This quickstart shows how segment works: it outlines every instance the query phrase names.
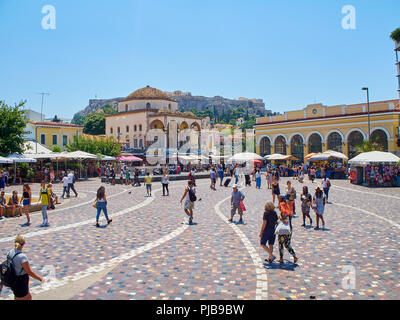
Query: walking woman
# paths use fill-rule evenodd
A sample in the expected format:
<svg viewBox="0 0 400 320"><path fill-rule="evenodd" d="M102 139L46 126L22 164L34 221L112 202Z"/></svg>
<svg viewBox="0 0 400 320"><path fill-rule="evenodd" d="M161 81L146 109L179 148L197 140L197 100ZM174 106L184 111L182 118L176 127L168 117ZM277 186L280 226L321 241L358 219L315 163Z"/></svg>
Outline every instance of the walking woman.
<svg viewBox="0 0 400 320"><path fill-rule="evenodd" d="M279 250L280 258L278 261L279 263L283 263L283 252L284 246L288 251L293 257L294 259L294 264L296 264L298 260L298 258L295 253L291 245L291 241L292 235L291 229L289 225L287 217L280 216L281 221L276 228L275 232L278 236Z"/></svg>
<svg viewBox="0 0 400 320"><path fill-rule="evenodd" d="M275 196L277 199L279 204L279 202L280 190L278 180L275 178L273 181L272 186L272 190L273 202L275 205Z"/></svg>
<svg viewBox="0 0 400 320"><path fill-rule="evenodd" d="M33 300L29 290L29 276L43 283L44 278L36 274L31 268L27 257L22 251L25 244L25 238L21 235L17 235L14 241L14 249L10 250L7 255L7 260L11 262L14 268L16 276L16 282L13 288L11 288L13 292L15 300ZM2 288L2 284L0 284L0 289Z"/></svg>
<svg viewBox="0 0 400 320"><path fill-rule="evenodd" d="M320 187L318 185L315 190L315 194L313 198L313 204L312 204L314 211L315 209L317 223L315 230L319 230L319 221L321 218L322 223L322 227L324 230L325 226L325 222L323 217L326 200L324 199L326 199Z"/></svg>
<svg viewBox="0 0 400 320"><path fill-rule="evenodd" d="M97 199L96 197L97 206L96 204L97 210L96 223L96 227L100 227L99 224L99 217L102 210L103 210L108 226L112 221L112 219L109 219L107 212L107 201L105 192L105 188L106 187L102 186L97 190Z"/></svg>
<svg viewBox="0 0 400 320"><path fill-rule="evenodd" d="M290 227L291 233L292 231L292 217L293 215L292 206L290 202L291 201L287 199L283 196L279 196L279 203L278 207L281 213L281 215L283 218L288 219Z"/></svg>
<svg viewBox="0 0 400 320"><path fill-rule="evenodd" d="M31 204L31 191L30 187L26 182L23 187L23 195L21 199L22 205L23 203L24 212L27 218L26 226L30 226L31 225L30 220L29 211Z"/></svg>
<svg viewBox="0 0 400 320"><path fill-rule="evenodd" d="M272 187L273 180L272 171L269 169L267 173L267 181L268 189L271 189Z"/></svg>
<svg viewBox="0 0 400 320"><path fill-rule="evenodd" d="M261 247L266 251L268 255L267 262L270 263L276 258L273 254L273 248L275 241L276 236L275 233L275 227L277 223L278 219L277 213L275 211L275 205L271 202L267 202L264 208L263 222L259 236L261 238L260 243Z"/></svg>
<svg viewBox="0 0 400 320"><path fill-rule="evenodd" d="M169 196L169 191L168 187L169 183L169 178L167 169L165 169L162 177L161 180L163 191L163 196L165 196L165 191L167 191L167 196Z"/></svg>
<svg viewBox="0 0 400 320"><path fill-rule="evenodd" d="M289 200L290 205L292 206L292 210L294 215L296 214L295 205L296 194L296 190L292 186L291 181L288 180L287 182L286 193L286 200Z"/></svg>
<svg viewBox="0 0 400 320"><path fill-rule="evenodd" d="M310 215L310 210L312 202L312 199L311 194L308 193L308 188L307 186L303 186L303 192L301 196L301 206L303 217L303 222L302 226L305 227L305 223L306 217L308 217L310 221L310 227L312 224L312 219Z"/></svg>
<svg viewBox="0 0 400 320"><path fill-rule="evenodd" d="M256 187L257 189L261 189L261 184L262 178L260 177L262 177L261 173L259 169L256 169L255 175L256 183Z"/></svg>

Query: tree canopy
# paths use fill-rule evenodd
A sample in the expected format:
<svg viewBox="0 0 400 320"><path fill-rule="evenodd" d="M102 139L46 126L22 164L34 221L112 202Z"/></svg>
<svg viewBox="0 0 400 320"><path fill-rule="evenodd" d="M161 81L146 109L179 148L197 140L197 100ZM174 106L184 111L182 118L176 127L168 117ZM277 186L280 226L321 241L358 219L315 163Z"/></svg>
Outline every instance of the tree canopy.
<svg viewBox="0 0 400 320"><path fill-rule="evenodd" d="M69 152L78 151L82 151L87 152L93 154L100 154L110 156L119 156L121 152L121 144L116 141L112 138L103 138L95 139L87 137L78 136L74 136L72 142L65 147Z"/></svg>
<svg viewBox="0 0 400 320"><path fill-rule="evenodd" d="M93 112L95 113L91 113L84 119L83 124L84 127L83 132L86 134L96 135L100 135L105 134L105 116L104 112Z"/></svg>
<svg viewBox="0 0 400 320"><path fill-rule="evenodd" d="M8 106L4 101L0 101L0 155L5 156L14 153L21 153L23 152L22 148L24 140L23 136L27 121L26 112L23 108L25 101L20 103L13 106Z"/></svg>

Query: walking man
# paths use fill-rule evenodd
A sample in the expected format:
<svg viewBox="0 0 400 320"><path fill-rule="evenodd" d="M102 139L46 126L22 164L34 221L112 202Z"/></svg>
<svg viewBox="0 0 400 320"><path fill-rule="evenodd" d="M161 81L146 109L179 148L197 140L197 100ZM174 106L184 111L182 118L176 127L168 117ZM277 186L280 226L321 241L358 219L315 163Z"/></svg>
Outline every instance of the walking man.
<svg viewBox="0 0 400 320"><path fill-rule="evenodd" d="M78 197L78 193L76 191L74 187L75 177L74 178L74 173L69 170L67 170L68 184L68 192L67 196L69 199L70 195L70 190L72 190L75 194L76 197Z"/></svg>
<svg viewBox="0 0 400 320"><path fill-rule="evenodd" d="M181 205L183 201L185 198L184 210L189 219L189 224L193 224L193 217L194 203L197 199L196 194L196 190L195 188L192 180L188 180L188 186L185 190L180 201Z"/></svg>
<svg viewBox="0 0 400 320"><path fill-rule="evenodd" d="M233 222L233 217L236 213L237 210L239 215L240 216L239 223L243 223L242 214L243 216L243 210L241 204L245 198L244 194L240 191L238 190L238 186L239 185L235 184L233 186L233 190L231 198L231 217L228 222Z"/></svg>

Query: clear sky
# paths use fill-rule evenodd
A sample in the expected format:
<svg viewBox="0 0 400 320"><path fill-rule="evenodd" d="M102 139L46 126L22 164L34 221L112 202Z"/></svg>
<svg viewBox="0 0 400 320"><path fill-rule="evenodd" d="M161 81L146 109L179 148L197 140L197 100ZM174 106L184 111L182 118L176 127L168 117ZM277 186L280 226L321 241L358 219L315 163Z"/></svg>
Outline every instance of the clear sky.
<svg viewBox="0 0 400 320"><path fill-rule="evenodd" d="M84 108L90 98L112 98L127 95L139 88L149 85L165 91L181 90L190 92L194 95L259 98L264 99L267 108L276 111L292 110L316 102L328 105L360 103L365 100L365 92L360 91L362 86L369 86L372 101L398 98L397 89L394 44L389 37L391 32L400 25L400 0L394 0L272 0L83 0L0 0L0 98L10 104L26 99L29 108L40 111L40 92L50 92L50 96L45 98L44 112L47 116L72 117L74 113ZM341 23L344 16L341 11L344 5L353 5L356 10L356 30L344 30ZM56 30L42 29L43 5L53 5L56 10Z"/></svg>

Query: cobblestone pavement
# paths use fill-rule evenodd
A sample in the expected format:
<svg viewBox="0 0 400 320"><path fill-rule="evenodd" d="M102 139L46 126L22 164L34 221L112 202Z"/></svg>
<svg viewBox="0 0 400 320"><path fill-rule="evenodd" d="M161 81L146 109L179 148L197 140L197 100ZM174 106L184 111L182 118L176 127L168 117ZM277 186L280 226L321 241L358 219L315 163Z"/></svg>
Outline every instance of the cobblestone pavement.
<svg viewBox="0 0 400 320"><path fill-rule="evenodd" d="M115 186L105 185L108 199L108 210L113 223L105 227L105 218L101 217L102 228L95 228L96 211L92 206L96 191L101 184L97 178L89 181L76 183L78 198L72 197L49 213L50 228L40 228L41 212L32 214L32 226L22 227L26 217L3 219L0 223L0 253L4 256L12 246L15 235L20 232L25 235L27 243L24 249L34 270L49 276L49 270L53 270L56 279L41 286L31 279L31 289L34 299L267 299L340 299L400 299L400 223L400 188L374 189L351 185L348 181L333 180L329 201L325 209L326 230L316 230L312 227L301 227L302 221L299 198L303 184L313 190L320 181L300 183L291 179L298 195L296 202L297 213L293 221L294 230L292 244L300 260L295 266L286 251L283 263L264 264L266 256L258 243L264 204L272 199L271 190L266 189L265 180L260 191L255 188L254 184L250 187L244 187L246 211L243 224L228 223L231 188L217 187L216 191L209 190L209 180L199 180L197 190L199 200L195 205L194 225L188 225L179 201L187 181L171 182L169 197L163 197L160 183L153 183L153 197L145 197L145 187ZM346 287L349 271L355 271L355 288ZM8 289L4 288L0 298L12 298ZM283 191L288 178L282 178L280 184ZM56 184L54 189L60 196L62 187ZM6 192L16 189L21 194L22 187L10 187ZM33 194L38 193L39 185L33 185ZM315 216L312 212L313 222L315 227ZM275 243L275 255L279 254Z"/></svg>

